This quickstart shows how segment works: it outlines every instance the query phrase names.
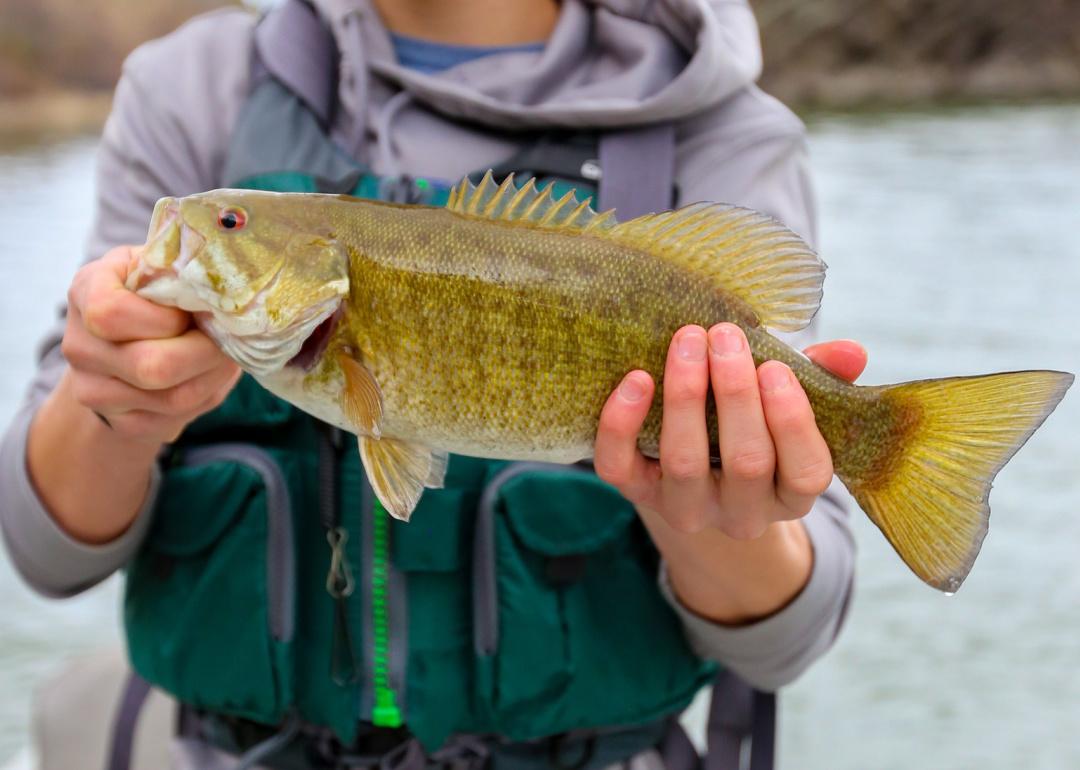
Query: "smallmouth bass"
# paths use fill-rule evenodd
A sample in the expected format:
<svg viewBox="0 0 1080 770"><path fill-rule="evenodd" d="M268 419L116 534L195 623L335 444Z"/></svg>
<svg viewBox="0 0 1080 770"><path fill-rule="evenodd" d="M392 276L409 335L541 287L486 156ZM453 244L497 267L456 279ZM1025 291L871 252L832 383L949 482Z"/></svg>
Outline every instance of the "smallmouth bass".
<svg viewBox="0 0 1080 770"><path fill-rule="evenodd" d="M651 372L658 393L638 442L643 454L658 456L664 362L672 334L685 324L737 323L746 333L756 364L776 359L790 366L809 397L839 477L910 568L934 588L954 593L970 571L987 530L992 478L1057 405L1074 378L1065 372L1031 371L911 382L888 386L857 386L835 377L768 332L798 330L810 322L820 303L825 266L798 236L765 215L733 206L703 203L618 223L610 212L598 214L569 194L557 200L533 184L495 183L489 172L479 186L465 180L456 187L446 208L398 205L339 196L222 190L159 202L127 286L149 300L192 311L200 328L264 387L297 407L358 436L361 457L375 493L391 514L407 520L425 487L441 487L449 453L570 463L591 457L601 406L625 374L636 367ZM717 459L715 406L710 402L707 416Z"/></svg>

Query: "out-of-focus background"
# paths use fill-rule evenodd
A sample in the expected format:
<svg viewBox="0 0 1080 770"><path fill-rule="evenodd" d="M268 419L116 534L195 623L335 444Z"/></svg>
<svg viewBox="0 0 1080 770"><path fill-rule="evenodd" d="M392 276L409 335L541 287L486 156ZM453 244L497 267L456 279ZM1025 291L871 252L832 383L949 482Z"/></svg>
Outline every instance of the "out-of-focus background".
<svg viewBox="0 0 1080 770"><path fill-rule="evenodd" d="M1080 4L1072 0L762 0L754 3L762 24L766 56L765 86L797 108L809 124L822 220L821 252L830 266L821 321L823 335L857 337L872 351L866 383L1023 368L1080 369ZM917 583L862 514L854 514L860 547L858 589L847 628L834 651L781 697L781 768L798 769L1080 768L1080 560L1080 393L1070 393L1052 418L1000 475L992 496L993 526L970 580L956 597L946 598ZM91 211L94 140L122 59L133 46L218 3L208 0L1 0L0 10L0 424L7 424L32 371L34 342L48 325L78 262ZM0 766L27 745L30 693L48 672L74 653L117 641L119 582L114 580L76 599L52 603L30 594L0 558L4 616L0 626Z"/></svg>

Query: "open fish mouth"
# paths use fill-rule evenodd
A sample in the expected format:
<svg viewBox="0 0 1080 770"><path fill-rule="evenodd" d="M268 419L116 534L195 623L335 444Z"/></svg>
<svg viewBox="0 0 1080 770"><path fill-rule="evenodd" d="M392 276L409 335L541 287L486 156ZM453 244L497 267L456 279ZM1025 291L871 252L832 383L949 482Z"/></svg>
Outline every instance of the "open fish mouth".
<svg viewBox="0 0 1080 770"><path fill-rule="evenodd" d="M287 362L285 366L295 366L307 371L311 369L324 353L342 315L342 308L340 303L336 309L317 325L305 340L297 354Z"/></svg>
<svg viewBox="0 0 1080 770"><path fill-rule="evenodd" d="M206 239L192 228L184 225L180 213L179 202L173 198L162 198L155 207L146 244L135 248L125 283L127 288L138 293L145 298L163 304L176 306L193 312L202 309L201 304L183 284L182 271L205 247Z"/></svg>

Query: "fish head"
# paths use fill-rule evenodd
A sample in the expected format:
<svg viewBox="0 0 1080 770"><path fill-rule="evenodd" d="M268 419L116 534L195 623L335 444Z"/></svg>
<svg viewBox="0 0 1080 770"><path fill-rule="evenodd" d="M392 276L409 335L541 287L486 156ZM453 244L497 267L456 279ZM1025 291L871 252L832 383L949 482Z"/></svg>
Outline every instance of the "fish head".
<svg viewBox="0 0 1080 770"><path fill-rule="evenodd" d="M297 206L295 196L256 191L220 190L179 198L162 198L154 209L146 245L136 250L126 285L144 299L192 312L197 325L245 370L256 376L267 376L295 360L309 367L312 351L304 349L324 341L349 290L348 257L329 230L310 215L310 207Z"/></svg>

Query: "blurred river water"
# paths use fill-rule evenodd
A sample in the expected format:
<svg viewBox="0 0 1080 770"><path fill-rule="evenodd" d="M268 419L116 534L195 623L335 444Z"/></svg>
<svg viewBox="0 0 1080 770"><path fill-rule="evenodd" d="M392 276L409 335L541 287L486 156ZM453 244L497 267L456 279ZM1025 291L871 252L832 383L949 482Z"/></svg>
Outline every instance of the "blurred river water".
<svg viewBox="0 0 1080 770"><path fill-rule="evenodd" d="M918 113L817 116L811 120L811 148L822 217L821 253L830 266L820 324L823 337L858 337L871 352L865 383L1031 368L1080 369L1080 104L970 108ZM1080 767L1080 489L1080 392L1071 392L1045 426L1000 475L992 496L992 528L969 580L956 597L947 598L918 583L862 514L853 515L859 543L858 588L846 629L831 654L782 695L780 766L789 770L855 770ZM32 370L34 346L49 324L79 259L92 211L93 140L0 150L0 422L7 424ZM118 640L119 583L115 579L75 599L52 603L24 589L6 559L0 559L4 615L0 628L0 764L27 742L31 689L67 656Z"/></svg>

